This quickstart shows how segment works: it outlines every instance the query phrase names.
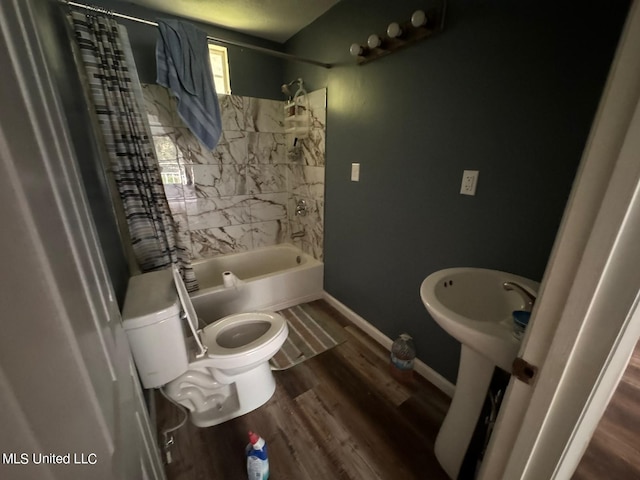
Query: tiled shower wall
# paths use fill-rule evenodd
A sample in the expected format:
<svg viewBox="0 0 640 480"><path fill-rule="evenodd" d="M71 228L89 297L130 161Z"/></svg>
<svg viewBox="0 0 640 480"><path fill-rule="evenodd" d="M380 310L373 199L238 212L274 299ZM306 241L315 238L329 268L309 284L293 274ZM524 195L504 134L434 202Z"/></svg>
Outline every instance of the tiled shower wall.
<svg viewBox="0 0 640 480"><path fill-rule="evenodd" d="M174 99L164 87L148 84L143 86L145 103L168 200L178 227L178 234L194 259L244 251L282 243L292 243L321 261L323 248L325 140L326 118L326 89L309 93L312 124L309 137L297 143L294 148L284 132L284 102L237 96L219 96L224 134L215 150L209 151L194 137L178 116ZM295 215L296 205L301 198L307 202L307 216ZM292 233L304 232L303 236L292 240Z"/></svg>

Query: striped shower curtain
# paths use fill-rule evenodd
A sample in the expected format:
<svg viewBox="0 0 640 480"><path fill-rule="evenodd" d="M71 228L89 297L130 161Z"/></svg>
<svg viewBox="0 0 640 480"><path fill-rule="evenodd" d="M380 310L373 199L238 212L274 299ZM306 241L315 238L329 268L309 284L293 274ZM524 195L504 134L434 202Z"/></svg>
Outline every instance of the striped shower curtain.
<svg viewBox="0 0 640 480"><path fill-rule="evenodd" d="M149 130L141 107L135 96L137 77L134 71L129 71L117 21L101 15L88 15L73 11L71 15L73 27L88 80L92 98L110 161L110 165L124 208L135 257L142 272L164 269L174 264L180 269L188 291L196 291L198 287L187 250L176 244L176 230L163 187L155 151L148 134Z"/></svg>

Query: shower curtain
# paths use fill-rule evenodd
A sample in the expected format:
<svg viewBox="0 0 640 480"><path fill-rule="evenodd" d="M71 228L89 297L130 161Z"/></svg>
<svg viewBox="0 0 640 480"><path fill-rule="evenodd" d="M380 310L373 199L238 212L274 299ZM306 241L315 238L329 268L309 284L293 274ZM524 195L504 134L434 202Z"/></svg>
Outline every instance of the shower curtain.
<svg viewBox="0 0 640 480"><path fill-rule="evenodd" d="M80 51L93 102L109 157L111 170L122 201L135 257L140 268L144 272L162 269L174 265L178 266L189 292L197 290L198 286L186 249L176 243L176 230L161 180L157 159L141 104L136 98L135 93L139 88L135 65L129 70L118 23L111 18L92 14L88 15L73 11L71 15L73 28Z"/></svg>

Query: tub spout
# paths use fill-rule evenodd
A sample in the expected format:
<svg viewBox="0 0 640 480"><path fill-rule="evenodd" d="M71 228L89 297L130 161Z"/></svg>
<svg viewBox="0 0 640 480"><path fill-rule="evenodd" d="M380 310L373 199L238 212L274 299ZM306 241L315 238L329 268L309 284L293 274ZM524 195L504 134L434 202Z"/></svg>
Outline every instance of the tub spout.
<svg viewBox="0 0 640 480"><path fill-rule="evenodd" d="M508 281L503 283L503 288L507 291L516 291L522 296L525 301L528 311L531 311L536 300L536 295L532 293L519 284L515 282Z"/></svg>

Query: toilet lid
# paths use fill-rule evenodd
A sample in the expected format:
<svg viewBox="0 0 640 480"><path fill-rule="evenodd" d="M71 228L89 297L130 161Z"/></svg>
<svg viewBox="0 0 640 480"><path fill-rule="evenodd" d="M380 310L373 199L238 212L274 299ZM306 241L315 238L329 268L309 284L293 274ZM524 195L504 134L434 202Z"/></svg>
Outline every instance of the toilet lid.
<svg viewBox="0 0 640 480"><path fill-rule="evenodd" d="M178 268L174 266L172 269L174 280L179 298L195 340L200 350L200 355L204 354L206 350L203 346L197 333L197 318L198 318Z"/></svg>
<svg viewBox="0 0 640 480"><path fill-rule="evenodd" d="M174 281L182 307L182 309L185 313L188 321L197 330L197 315L191 301L185 285L178 268L173 266L172 270Z"/></svg>

